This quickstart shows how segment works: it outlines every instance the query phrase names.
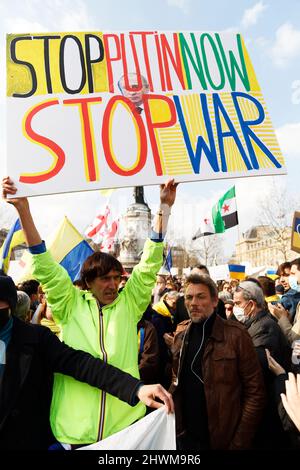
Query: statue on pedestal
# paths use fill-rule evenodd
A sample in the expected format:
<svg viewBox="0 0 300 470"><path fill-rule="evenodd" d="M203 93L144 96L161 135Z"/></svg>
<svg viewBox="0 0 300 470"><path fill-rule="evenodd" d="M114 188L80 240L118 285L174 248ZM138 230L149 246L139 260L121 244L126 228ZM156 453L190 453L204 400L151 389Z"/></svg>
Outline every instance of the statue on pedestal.
<svg viewBox="0 0 300 470"><path fill-rule="evenodd" d="M138 246L138 244L137 239L133 238L125 237L121 242L121 248L123 251L135 253L136 254Z"/></svg>
<svg viewBox="0 0 300 470"><path fill-rule="evenodd" d="M144 187L142 186L136 186L138 187L134 187L134 195L135 203L140 204L146 205L145 201L144 200Z"/></svg>

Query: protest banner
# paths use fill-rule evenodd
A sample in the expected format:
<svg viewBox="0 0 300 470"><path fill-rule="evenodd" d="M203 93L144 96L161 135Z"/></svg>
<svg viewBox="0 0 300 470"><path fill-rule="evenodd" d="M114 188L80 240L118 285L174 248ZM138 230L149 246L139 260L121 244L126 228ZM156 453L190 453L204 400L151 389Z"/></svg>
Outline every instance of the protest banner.
<svg viewBox="0 0 300 470"><path fill-rule="evenodd" d="M297 212L294 212L292 229L291 244L291 250L296 251L294 252L300 253L300 212L296 211Z"/></svg>
<svg viewBox="0 0 300 470"><path fill-rule="evenodd" d="M130 32L100 32L19 34L7 35L7 169L18 188L18 196L35 195L162 183L169 176L175 177L176 181L192 181L263 175L286 174L284 162L253 67L241 35L233 33L134 31Z"/></svg>

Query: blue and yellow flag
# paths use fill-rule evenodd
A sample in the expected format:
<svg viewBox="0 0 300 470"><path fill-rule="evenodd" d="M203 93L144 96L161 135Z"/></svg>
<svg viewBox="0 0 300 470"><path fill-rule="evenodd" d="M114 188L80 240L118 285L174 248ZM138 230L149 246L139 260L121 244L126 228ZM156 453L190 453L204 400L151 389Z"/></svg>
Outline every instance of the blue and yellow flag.
<svg viewBox="0 0 300 470"><path fill-rule="evenodd" d="M72 281L78 279L80 274L81 268L87 257L91 255L94 251L78 231L72 224L66 216L52 237L48 239L46 244L54 259L66 269ZM19 264L22 269L18 282L23 281L32 277L31 256L29 252L25 252Z"/></svg>
<svg viewBox="0 0 300 470"><path fill-rule="evenodd" d="M245 279L245 266L243 265L229 264L228 267L229 271L230 279L234 279L243 280Z"/></svg>
<svg viewBox="0 0 300 470"><path fill-rule="evenodd" d="M91 255L94 251L87 242L72 224L65 216L56 233L50 242L48 242L48 248L54 259L66 269L72 281L78 279L80 274L81 268L87 257Z"/></svg>
<svg viewBox="0 0 300 470"><path fill-rule="evenodd" d="M7 274L9 266L11 254L12 249L19 245L25 243L25 239L19 218L16 221L10 229L6 237L0 250L0 268Z"/></svg>
<svg viewBox="0 0 300 470"><path fill-rule="evenodd" d="M279 278L280 277L276 274L277 270L273 269L268 269L265 274L268 277L273 280L275 280Z"/></svg>
<svg viewBox="0 0 300 470"><path fill-rule="evenodd" d="M295 212L294 216L293 225L292 236L291 245L291 249L299 253L300 251L300 212Z"/></svg>
<svg viewBox="0 0 300 470"><path fill-rule="evenodd" d="M164 266L171 274L171 269L173 264L172 259L172 257L171 248L170 248L165 259Z"/></svg>

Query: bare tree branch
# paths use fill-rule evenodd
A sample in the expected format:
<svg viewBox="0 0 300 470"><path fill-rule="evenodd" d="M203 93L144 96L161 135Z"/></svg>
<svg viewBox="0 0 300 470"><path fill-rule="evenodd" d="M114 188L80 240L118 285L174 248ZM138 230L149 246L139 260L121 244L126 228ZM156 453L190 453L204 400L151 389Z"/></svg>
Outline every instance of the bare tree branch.
<svg viewBox="0 0 300 470"><path fill-rule="evenodd" d="M197 256L199 262L209 266L221 264L224 262L223 239L219 233L218 235L211 235L199 238L193 242L195 248L191 249L189 244L188 251L193 254Z"/></svg>
<svg viewBox="0 0 300 470"><path fill-rule="evenodd" d="M292 216L293 213L296 209L296 201L289 197L286 187L277 184L275 178L273 178L270 185L266 190L266 194L263 194L258 204L259 209L258 218L258 223L265 228L265 235L273 240L275 248L282 254L285 261L287 261L290 249L289 243L287 243L287 239L290 237L289 228L291 226Z"/></svg>

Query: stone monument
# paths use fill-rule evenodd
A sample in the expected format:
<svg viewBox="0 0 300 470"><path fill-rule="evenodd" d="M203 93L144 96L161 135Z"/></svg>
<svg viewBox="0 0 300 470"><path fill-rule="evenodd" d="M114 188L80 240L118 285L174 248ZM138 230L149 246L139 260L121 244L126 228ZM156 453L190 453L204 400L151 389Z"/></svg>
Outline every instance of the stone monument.
<svg viewBox="0 0 300 470"><path fill-rule="evenodd" d="M133 196L134 194L134 202L130 204L125 215L123 216L121 225L122 229L120 236L120 253L119 260L127 271L131 272L134 266L139 262L145 241L149 236L151 228L151 211L144 199L144 190L143 186L138 186L134 188Z"/></svg>

